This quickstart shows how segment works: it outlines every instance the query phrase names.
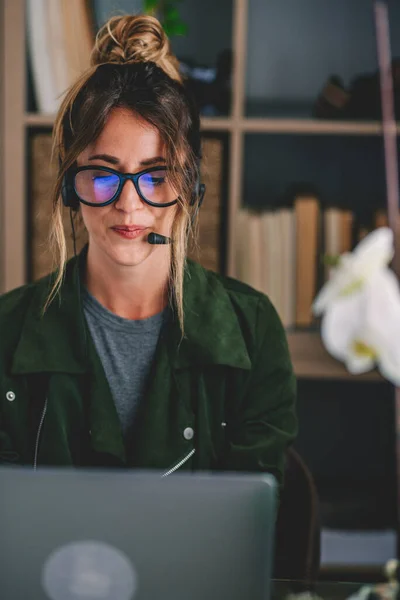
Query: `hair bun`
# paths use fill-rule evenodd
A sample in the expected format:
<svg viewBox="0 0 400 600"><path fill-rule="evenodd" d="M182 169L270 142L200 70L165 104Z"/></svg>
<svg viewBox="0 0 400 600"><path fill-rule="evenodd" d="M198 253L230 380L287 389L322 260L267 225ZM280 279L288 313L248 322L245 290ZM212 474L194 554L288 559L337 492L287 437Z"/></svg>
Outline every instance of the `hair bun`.
<svg viewBox="0 0 400 600"><path fill-rule="evenodd" d="M154 62L172 78L180 82L183 81L179 72L179 63L176 57L172 54L169 40L157 18L147 15L124 15L111 18L99 29L91 56L91 65L93 66L105 63L125 64Z"/></svg>

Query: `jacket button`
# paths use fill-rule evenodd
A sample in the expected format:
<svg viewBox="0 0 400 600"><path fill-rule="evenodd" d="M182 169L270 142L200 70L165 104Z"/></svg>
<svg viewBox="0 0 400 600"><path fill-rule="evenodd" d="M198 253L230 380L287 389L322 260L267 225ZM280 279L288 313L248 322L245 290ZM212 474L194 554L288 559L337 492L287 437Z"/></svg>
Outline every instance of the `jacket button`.
<svg viewBox="0 0 400 600"><path fill-rule="evenodd" d="M6 396L7 400L11 402L15 400L15 393L12 391L8 391L6 394Z"/></svg>
<svg viewBox="0 0 400 600"><path fill-rule="evenodd" d="M191 440L194 436L194 430L190 427L188 427L183 431L183 435L186 440Z"/></svg>

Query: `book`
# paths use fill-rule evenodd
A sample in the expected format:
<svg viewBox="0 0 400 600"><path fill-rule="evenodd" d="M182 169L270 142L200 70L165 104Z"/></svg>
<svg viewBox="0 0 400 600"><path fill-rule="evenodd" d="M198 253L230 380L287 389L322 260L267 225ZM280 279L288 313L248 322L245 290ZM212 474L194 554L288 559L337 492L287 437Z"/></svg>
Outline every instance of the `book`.
<svg viewBox="0 0 400 600"><path fill-rule="evenodd" d="M51 49L50 56L54 78L57 106L60 104L62 97L71 83L68 70L68 59L66 49L66 35L63 21L62 4L62 0L46 0L49 48Z"/></svg>
<svg viewBox="0 0 400 600"><path fill-rule="evenodd" d="M272 210L268 210L261 214L262 248L260 252L261 260L262 281L259 289L268 296L278 313L281 314L281 272L282 250L282 241L280 236L278 211Z"/></svg>
<svg viewBox="0 0 400 600"><path fill-rule="evenodd" d="M358 232L357 239L358 243L361 241L370 233L371 229L365 225L360 224L358 228Z"/></svg>
<svg viewBox="0 0 400 600"><path fill-rule="evenodd" d="M281 246L281 263L280 267L281 279L281 296L279 310L280 317L285 328L290 328L294 326L296 315L296 230L295 215L293 209L287 208L277 210L279 235Z"/></svg>
<svg viewBox="0 0 400 600"><path fill-rule="evenodd" d="M237 278L268 296L278 313L285 327L293 327L295 320L295 287L296 265L295 226L294 211L287 208L275 210L268 210L261 213L244 209L240 209L236 217L235 269Z"/></svg>
<svg viewBox="0 0 400 600"><path fill-rule="evenodd" d="M262 272L264 261L261 250L263 246L262 238L263 234L261 223L260 213L256 211L249 211L247 218L247 235L244 235L243 244L248 254L247 266L248 270L247 280L246 282L257 290L262 292L263 282L263 277Z"/></svg>
<svg viewBox="0 0 400 600"><path fill-rule="evenodd" d="M344 253L352 250L353 212L334 207L332 207L325 210L324 215L324 254L331 257L339 256ZM326 264L325 269L325 279L329 279L333 268Z"/></svg>
<svg viewBox="0 0 400 600"><path fill-rule="evenodd" d="M235 272L237 279L248 284L248 276L250 268L249 261L249 256L247 239L248 235L248 211L241 207L234 216L235 220L234 227L234 258Z"/></svg>
<svg viewBox="0 0 400 600"><path fill-rule="evenodd" d="M312 305L317 289L317 259L319 244L319 231L320 211L319 202L316 196L308 195L302 195L295 198L294 206L296 229L296 325L302 327L311 325L313 320L312 313Z"/></svg>
<svg viewBox="0 0 400 600"><path fill-rule="evenodd" d="M26 6L27 16L27 42L29 59L30 59L34 91L39 112L49 114L53 114L58 110L57 87L55 75L51 59L51 52L50 35L47 17L48 15L46 0L27 0Z"/></svg>
<svg viewBox="0 0 400 600"><path fill-rule="evenodd" d="M354 217L354 213L350 210L341 210L341 224L340 228L341 232L341 238L340 253L350 252L353 247L353 237Z"/></svg>
<svg viewBox="0 0 400 600"><path fill-rule="evenodd" d="M67 59L67 65L69 76L69 80L71 84L90 66L90 57L94 42L94 38L92 28L92 18L89 12L88 4L86 0L61 0L62 4L62 15L65 32L66 51Z"/></svg>
<svg viewBox="0 0 400 600"><path fill-rule="evenodd" d="M386 210L384 209L378 209L375 213L374 218L374 222L375 228L386 227L390 226L389 225L388 220L388 215Z"/></svg>
<svg viewBox="0 0 400 600"><path fill-rule="evenodd" d="M265 259L263 255L264 246L261 213L241 207L237 213L235 223L235 269L237 279L256 289L265 293L265 284L264 271Z"/></svg>
<svg viewBox="0 0 400 600"><path fill-rule="evenodd" d="M89 66L91 53L94 42L93 17L88 0L27 0L27 40L28 54L32 75L33 87L37 108L40 113L55 114L60 106L62 97L66 91Z"/></svg>

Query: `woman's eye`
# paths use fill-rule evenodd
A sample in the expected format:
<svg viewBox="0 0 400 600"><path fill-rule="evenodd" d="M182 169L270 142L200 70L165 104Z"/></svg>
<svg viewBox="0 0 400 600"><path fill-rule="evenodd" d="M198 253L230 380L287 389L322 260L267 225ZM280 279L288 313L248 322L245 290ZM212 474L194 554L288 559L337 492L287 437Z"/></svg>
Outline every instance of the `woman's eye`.
<svg viewBox="0 0 400 600"><path fill-rule="evenodd" d="M155 185L159 185L165 182L165 178L151 178L151 183Z"/></svg>
<svg viewBox="0 0 400 600"><path fill-rule="evenodd" d="M97 181L104 181L111 180L115 179L112 177L114 176L98 174L100 175L94 175L92 176L92 180L96 182Z"/></svg>

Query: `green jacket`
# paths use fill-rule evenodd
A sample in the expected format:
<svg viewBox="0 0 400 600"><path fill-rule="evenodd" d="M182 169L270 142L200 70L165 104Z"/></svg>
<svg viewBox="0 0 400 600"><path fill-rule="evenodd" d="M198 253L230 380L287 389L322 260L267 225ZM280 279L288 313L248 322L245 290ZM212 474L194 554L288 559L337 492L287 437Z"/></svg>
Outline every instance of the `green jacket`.
<svg viewBox="0 0 400 600"><path fill-rule="evenodd" d="M166 472L177 469L210 470L269 471L281 480L285 448L295 436L297 428L295 409L296 386L284 331L274 308L265 296L237 281L219 276L189 260L184 283L185 313L185 337L182 341L177 319L171 318L160 336L146 394L137 415L132 444L125 448L117 414L103 368L86 325L80 302L78 275L86 256L84 251L78 258L69 261L60 297L53 302L42 317L42 308L50 288L51 276L12 291L0 297L0 463L42 465L91 466L152 468Z"/></svg>

